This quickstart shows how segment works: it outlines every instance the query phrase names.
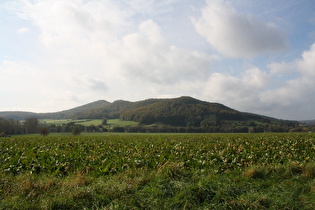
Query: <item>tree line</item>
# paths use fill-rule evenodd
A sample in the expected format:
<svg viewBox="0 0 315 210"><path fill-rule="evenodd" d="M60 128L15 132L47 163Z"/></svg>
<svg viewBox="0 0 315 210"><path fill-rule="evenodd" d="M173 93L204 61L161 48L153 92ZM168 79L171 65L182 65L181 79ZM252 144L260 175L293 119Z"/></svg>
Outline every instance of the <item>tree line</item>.
<svg viewBox="0 0 315 210"><path fill-rule="evenodd" d="M5 119L0 117L0 137L8 136L16 134L26 134L39 133L44 136L46 136L50 133L71 133L74 135L78 135L82 132L119 132L142 133L250 133L273 132L315 132L315 124L311 125L307 124L299 124L298 122L286 121L279 121L276 125L268 122L259 122L233 121L217 123L215 118L211 118L205 123L203 123L199 126L195 126L193 123L185 126L175 126L157 123L151 126L145 126L140 124L137 126L126 126L122 127L118 126L113 127L109 127L104 119L102 125L90 125L86 126L72 122L61 124L48 124L50 125L41 124L37 118L28 118L23 121L21 121L10 119Z"/></svg>
<svg viewBox="0 0 315 210"><path fill-rule="evenodd" d="M21 121L10 119L5 119L0 117L0 136L4 136L16 134L21 134L34 133L38 132L39 124L39 120L36 118L28 118L21 122Z"/></svg>
<svg viewBox="0 0 315 210"><path fill-rule="evenodd" d="M73 130L74 128L78 130L80 135L81 132L117 132L140 133L243 133L284 132L315 132L315 125L301 124L283 121L276 124L267 123L245 122L231 122L228 124L226 123L222 126L207 125L201 126L173 126L162 124L155 124L151 126L146 126L140 124L136 126L118 126L110 127L106 125L93 125L85 126L80 124L70 123L59 125L50 125L47 127L51 133L67 133L71 132L75 135Z"/></svg>
<svg viewBox="0 0 315 210"><path fill-rule="evenodd" d="M21 121L10 119L5 119L0 117L0 137L4 137L17 134L27 134L40 133L40 134L45 136L49 134L50 133L66 133L71 132L75 135L77 135L81 133L82 132L106 132L109 130L103 125L97 125L99 126L92 125L86 126L78 124L76 124L72 122L64 124L59 125L55 124L48 124L50 125L41 124L37 118L28 118L23 121Z"/></svg>
<svg viewBox="0 0 315 210"><path fill-rule="evenodd" d="M299 125L277 124L267 124L253 125L253 122L251 126L247 125L233 124L221 126L202 126L204 127L187 126L183 127L179 126L172 126L160 124L155 125L151 126L134 126L116 127L110 131L117 132L143 133L262 133L267 132L265 133L278 132L315 132L315 125Z"/></svg>

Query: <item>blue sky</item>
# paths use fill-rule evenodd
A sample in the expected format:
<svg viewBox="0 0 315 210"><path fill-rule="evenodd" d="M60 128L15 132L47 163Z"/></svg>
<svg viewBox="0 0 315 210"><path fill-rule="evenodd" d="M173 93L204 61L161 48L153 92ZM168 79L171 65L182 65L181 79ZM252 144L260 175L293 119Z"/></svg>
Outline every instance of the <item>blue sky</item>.
<svg viewBox="0 0 315 210"><path fill-rule="evenodd" d="M150 98L168 98L186 95L210 102L218 102L235 109L289 120L315 119L314 97L315 81L315 2L311 0L205 0L118 0L6 0L0 2L0 96L0 111L24 111L47 112L64 110L97 100L104 99L111 102L120 99L134 101Z"/></svg>

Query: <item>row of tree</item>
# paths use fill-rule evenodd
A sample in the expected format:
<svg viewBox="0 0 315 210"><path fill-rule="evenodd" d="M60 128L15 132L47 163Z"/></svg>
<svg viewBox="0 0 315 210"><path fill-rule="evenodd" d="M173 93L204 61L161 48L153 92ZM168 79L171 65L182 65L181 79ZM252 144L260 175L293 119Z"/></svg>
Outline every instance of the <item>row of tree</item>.
<svg viewBox="0 0 315 210"><path fill-rule="evenodd" d="M39 126L39 120L36 118L28 118L24 120L26 121L21 122L16 120L10 119L8 120L0 117L0 135L3 136L15 134L35 133L38 132Z"/></svg>
<svg viewBox="0 0 315 210"><path fill-rule="evenodd" d="M19 121L11 119L8 120L0 117L0 137L11 136L9 135L20 134L26 134L39 133L44 136L46 136L50 133L59 133L64 132L62 133L70 132L76 135L80 134L82 132L105 132L109 130L102 125L97 126L91 125L89 126L77 125L73 123L69 123L61 125L42 125L37 118L28 118L23 121Z"/></svg>
<svg viewBox="0 0 315 210"><path fill-rule="evenodd" d="M281 132L315 132L315 125L300 124L289 121L278 122L277 124L257 122L250 122L240 121L225 123L220 125L215 123L214 124L215 118L209 118L209 122L204 123L200 126L174 126L162 124L156 124L153 126L140 126L110 127L108 126L105 119L101 125L93 125L85 126L80 124L76 124L72 122L64 124L54 124L46 125L40 124L38 118L28 118L21 122L16 120L0 118L0 137L16 134L24 134L39 133L44 136L48 135L50 133L71 133L74 135L78 135L82 132L123 132L146 133L156 133L160 132L177 133L242 133Z"/></svg>
<svg viewBox="0 0 315 210"><path fill-rule="evenodd" d="M170 126L166 125L144 126L136 126L114 127L110 131L115 132L119 132L142 133L247 133L280 132L315 132L315 126L307 126L307 125L295 127L280 125L265 124L267 125L261 125L253 127L254 126L239 126L235 125L225 126L218 126L196 127L192 126L186 127Z"/></svg>

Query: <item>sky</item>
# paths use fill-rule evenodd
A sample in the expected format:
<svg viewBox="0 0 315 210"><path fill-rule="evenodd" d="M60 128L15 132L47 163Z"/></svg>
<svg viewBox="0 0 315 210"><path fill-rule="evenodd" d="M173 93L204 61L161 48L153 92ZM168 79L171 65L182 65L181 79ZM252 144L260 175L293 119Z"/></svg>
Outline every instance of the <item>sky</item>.
<svg viewBox="0 0 315 210"><path fill-rule="evenodd" d="M0 0L0 111L54 112L68 109L98 100L106 100L110 102L117 100L137 101L152 98L173 98L183 96L190 96L204 101L220 103L239 111L255 113L287 120L306 120L315 119L315 0L139 0Z"/></svg>

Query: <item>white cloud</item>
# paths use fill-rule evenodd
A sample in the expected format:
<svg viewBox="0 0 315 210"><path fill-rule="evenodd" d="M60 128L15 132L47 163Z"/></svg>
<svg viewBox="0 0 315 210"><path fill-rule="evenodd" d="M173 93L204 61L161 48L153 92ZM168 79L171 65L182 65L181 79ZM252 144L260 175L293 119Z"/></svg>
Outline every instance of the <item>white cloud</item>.
<svg viewBox="0 0 315 210"><path fill-rule="evenodd" d="M288 119L314 119L314 108L315 98L313 97L314 91L315 86L314 79L310 79L305 77L302 77L297 79L287 81L283 86L274 90L269 90L261 93L260 96L264 106L262 110L267 114L272 115L276 117Z"/></svg>
<svg viewBox="0 0 315 210"><path fill-rule="evenodd" d="M39 112L58 111L74 107L79 104L83 104L87 101L91 101L100 99L100 94L106 94L108 90L108 86L100 79L91 77L91 75L82 75L71 72L64 71L52 72L53 68L58 67L58 65L52 66L52 69L41 70L49 67L45 66L37 66L29 63L13 61L3 61L0 65L0 74L5 76L0 77L0 87L2 96L6 99L1 102L2 106L13 107L20 111L35 111ZM12 110L12 108L5 108L4 110ZM1 106L0 110L4 109Z"/></svg>
<svg viewBox="0 0 315 210"><path fill-rule="evenodd" d="M23 34L21 33L25 33L29 32L29 28L25 27L22 27L18 29L17 32Z"/></svg>
<svg viewBox="0 0 315 210"><path fill-rule="evenodd" d="M56 59L53 65L59 64L63 65L60 71L75 71L69 69L75 67L77 74L83 74L88 71L93 71L92 67L97 64L96 68L99 76L103 73L104 75L114 77L117 79L126 78L129 80L140 79L147 80L154 83L171 83L183 80L204 79L209 72L209 67L215 58L206 54L195 51L192 52L175 46L170 45L165 41L159 25L151 19L140 22L130 22L128 19L134 15L138 10L147 11L140 7L142 1L137 0L125 2L116 3L112 1L81 1L57 0L53 1L47 0L46 1L24 2L23 8L20 12L21 16L32 21L40 30L40 35L41 41L49 52L49 56L53 55ZM169 0L167 1L149 1L142 6L148 9L155 9L163 11L171 4L178 0ZM132 5L123 9L123 5ZM88 62L92 66L87 65Z"/></svg>
<svg viewBox="0 0 315 210"><path fill-rule="evenodd" d="M310 119L314 118L314 108L315 98L313 98L315 86L315 69L314 67L315 43L310 48L302 54L301 58L291 62L274 63L267 65L271 71L267 73L257 68L250 69L245 71L238 76L227 75L220 73L213 73L210 77L205 89L204 96L205 96L213 101L217 101L242 111L249 111L286 119ZM285 80L276 85L274 84L274 80L279 74L284 76L287 68L289 73L294 73L300 76Z"/></svg>
<svg viewBox="0 0 315 210"><path fill-rule="evenodd" d="M92 91L90 92L96 92L94 91L106 93L107 92L109 88L105 83L105 82L99 79L92 78L91 76L87 75L75 75L73 79L77 86L82 87L86 87Z"/></svg>
<svg viewBox="0 0 315 210"><path fill-rule="evenodd" d="M39 30L39 40L44 46L39 63L33 66L34 70L51 75L46 86L47 90L42 90L42 94L48 91L52 98L59 98L58 94L65 94L70 97L63 102L71 104L73 98L77 101L89 101L100 98L99 93L115 98L119 97L133 95L132 91L146 95L157 94L156 90L162 90L158 86L165 85L169 87L191 81L205 81L211 72L211 66L218 58L196 51L190 51L167 43L160 27L156 22L151 19L131 23L128 19L133 16L134 8L122 8L122 4L111 1L92 1L47 0L43 1L24 1L18 13L24 18L31 21ZM155 1L146 6L152 8L157 7L164 11L167 5L175 1L167 1L159 2ZM51 91L47 89L54 83L58 84L58 92ZM80 93L74 97L75 93Z"/></svg>
<svg viewBox="0 0 315 210"><path fill-rule="evenodd" d="M171 6L175 3L181 1L179 0L161 0L157 1L151 0L129 0L124 2L136 13L154 15L160 14L171 11L173 7Z"/></svg>
<svg viewBox="0 0 315 210"><path fill-rule="evenodd" d="M315 44L313 44L308 51L303 52L301 58L295 61L288 64L294 67L296 73L299 73L299 77L294 78L286 81L283 86L273 91L269 91L263 94L265 99L271 103L281 105L292 106L296 106L296 108L300 108L304 107L306 109L310 109L306 106L313 106L312 100L315 102L313 95L314 94L315 84ZM283 62L280 66L280 70L283 66L287 66Z"/></svg>
<svg viewBox="0 0 315 210"><path fill-rule="evenodd" d="M296 67L294 61L289 63L283 62L279 63L273 62L267 65L270 70L270 73L273 75L283 75L293 73L296 71Z"/></svg>
<svg viewBox="0 0 315 210"><path fill-rule="evenodd" d="M256 108L260 106L260 102L259 95L260 91L266 87L268 83L268 76L264 72L257 68L252 68L254 69L249 69L243 72L240 76L236 76L228 75L220 73L214 73L210 76L205 89L204 95L212 101L216 101L231 106L235 108L243 109L251 107L252 108Z"/></svg>
<svg viewBox="0 0 315 210"><path fill-rule="evenodd" d="M264 72L257 68L251 68L253 69L246 70L243 74L243 76L242 81L246 84L251 88L257 89L266 87L268 85L267 80L268 82L268 76Z"/></svg>
<svg viewBox="0 0 315 210"><path fill-rule="evenodd" d="M4 99L2 102L2 106L6 106L18 108L21 112L27 107L35 106L39 105L42 97L41 93L38 91L45 89L46 78L33 68L28 63L22 62L4 60L0 65L0 72L2 76L0 78L0 84L1 94ZM14 101L19 101L17 103Z"/></svg>
<svg viewBox="0 0 315 210"><path fill-rule="evenodd" d="M302 55L302 59L297 63L299 69L301 73L302 74L306 77L315 77L315 42L311 47L309 51L305 51Z"/></svg>
<svg viewBox="0 0 315 210"><path fill-rule="evenodd" d="M32 22L36 26L40 29L40 38L42 43L48 48L52 47L56 48L57 46L62 47L69 45L82 45L85 47L89 44L91 39L93 40L98 39L100 43L108 42L115 38L116 36L124 33L129 30L129 23L128 18L132 14L127 10L123 10L114 2L109 0L101 1L93 0L89 1L77 0L73 1L69 0L49 0L37 1L20 1L20 6L18 12L21 17Z"/></svg>
<svg viewBox="0 0 315 210"><path fill-rule="evenodd" d="M138 80L160 84L175 84L180 81L198 80L202 80L206 79L210 72L211 65L216 58L200 52L193 52L173 46L168 45L163 38L160 32L159 27L156 23L151 20L149 20L140 24L138 32L125 36L119 46L116 50L121 53L118 57L119 61L117 60L116 68L118 68L124 77L134 80Z"/></svg>
<svg viewBox="0 0 315 210"><path fill-rule="evenodd" d="M237 12L230 3L224 0L207 0L207 5L202 10L202 17L199 19L192 19L194 25L198 33L205 37L212 47L224 55L231 57L247 58L268 53L278 53L288 49L288 45L285 34L272 23L266 23L252 15L245 15Z"/></svg>

